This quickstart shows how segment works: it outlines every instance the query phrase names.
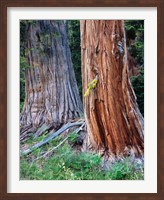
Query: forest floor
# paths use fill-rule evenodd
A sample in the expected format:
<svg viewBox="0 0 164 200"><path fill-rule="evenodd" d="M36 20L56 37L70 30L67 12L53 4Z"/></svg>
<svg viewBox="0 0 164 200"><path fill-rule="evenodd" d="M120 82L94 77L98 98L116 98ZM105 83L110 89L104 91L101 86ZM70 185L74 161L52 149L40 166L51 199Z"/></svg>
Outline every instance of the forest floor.
<svg viewBox="0 0 164 200"><path fill-rule="evenodd" d="M144 168L143 164L137 164L132 162L130 158L124 158L121 162L116 161L109 170L102 170L102 161L101 157L97 154L88 153L82 152L78 150L77 142L78 134L74 132L69 132L67 139L63 134L57 137L50 141L46 144L39 148L35 149L29 154L25 155L21 153L20 160L20 179L23 180L144 180ZM46 133L41 136L35 139L32 134L29 139L21 143L21 150L26 149L43 140L47 137Z"/></svg>

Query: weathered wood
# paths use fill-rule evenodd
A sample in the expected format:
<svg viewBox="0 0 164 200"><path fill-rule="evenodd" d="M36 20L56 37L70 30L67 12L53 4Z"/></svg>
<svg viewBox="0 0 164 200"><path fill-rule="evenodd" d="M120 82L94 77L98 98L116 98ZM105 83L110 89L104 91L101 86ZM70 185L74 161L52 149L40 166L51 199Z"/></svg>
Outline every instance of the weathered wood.
<svg viewBox="0 0 164 200"><path fill-rule="evenodd" d="M20 133L24 134L24 138L31 130L35 132L44 124L54 128L54 130L59 128L62 125L72 119L78 118L83 111L82 108L82 103L79 96L77 85L73 68L66 30L66 26L64 20L39 20L32 23L27 23L25 38L25 48L26 57L31 67L25 70L25 83L26 93L25 104L22 112L20 116ZM25 127L30 126L31 129L25 131ZM40 134L42 133L36 133L36 135Z"/></svg>
<svg viewBox="0 0 164 200"><path fill-rule="evenodd" d="M46 131L50 129L48 128L52 127L49 125L43 124L37 131L35 134L35 137L38 137L39 136Z"/></svg>
<svg viewBox="0 0 164 200"><path fill-rule="evenodd" d="M85 143L86 149L98 151L103 155L118 157L135 153L135 157L143 155L144 147L144 123L143 118L138 108L135 95L129 79L127 57L126 40L124 28L124 22L120 20L81 20L81 32L82 64L82 72L83 94L85 94L89 82L90 82L98 75L99 79L96 88L92 90L88 96L83 98L84 110L87 129L87 135Z"/></svg>
<svg viewBox="0 0 164 200"><path fill-rule="evenodd" d="M49 136L42 141L34 145L30 148L23 151L22 153L26 155L27 154L31 153L33 150L38 148L44 145L54 138L61 134L62 133L66 130L71 128L71 127L83 125L84 121L82 119L82 121L71 123L66 124L61 128L60 129Z"/></svg>
<svg viewBox="0 0 164 200"><path fill-rule="evenodd" d="M63 138L65 139L61 141L58 145L54 147L50 150L45 153L39 157L33 160L35 161L39 159L44 158L48 156L48 157L52 155L52 153L56 150L62 145L66 142L69 136L65 137L67 138ZM83 124L73 132L78 133L83 129L83 128L85 124L85 122L83 122Z"/></svg>

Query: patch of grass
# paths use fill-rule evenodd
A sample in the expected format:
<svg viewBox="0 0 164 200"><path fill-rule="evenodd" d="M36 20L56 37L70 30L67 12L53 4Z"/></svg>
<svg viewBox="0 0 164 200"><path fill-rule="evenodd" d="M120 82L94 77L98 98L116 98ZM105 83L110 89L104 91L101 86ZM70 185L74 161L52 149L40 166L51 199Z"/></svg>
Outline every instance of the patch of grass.
<svg viewBox="0 0 164 200"><path fill-rule="evenodd" d="M74 132L70 134L69 133L68 140L69 142L74 143L76 142L79 135L77 134L79 133L74 133Z"/></svg>
<svg viewBox="0 0 164 200"><path fill-rule="evenodd" d="M143 180L144 178L144 170L142 165L139 166L138 170L136 170L135 165L131 160L130 158L125 158L124 160L120 162L116 161L108 172L106 173L105 177L106 181L107 179L114 180Z"/></svg>
<svg viewBox="0 0 164 200"><path fill-rule="evenodd" d="M110 170L106 171L102 169L101 164L102 161L100 156L98 154L84 153L85 152L78 153L72 149L69 143L75 141L76 137L77 138L75 134L70 134L69 141L55 151L52 156L47 159L43 158L34 161L34 159L40 156L42 152L46 152L56 146L62 141L61 137L57 137L46 145L40 148L33 151L31 155L21 156L20 163L20 179L27 180L144 180L144 172L142 166L137 166L137 171L133 162L131 162L130 158L126 158L120 162L115 162L110 168ZM40 141L39 139L36 140Z"/></svg>

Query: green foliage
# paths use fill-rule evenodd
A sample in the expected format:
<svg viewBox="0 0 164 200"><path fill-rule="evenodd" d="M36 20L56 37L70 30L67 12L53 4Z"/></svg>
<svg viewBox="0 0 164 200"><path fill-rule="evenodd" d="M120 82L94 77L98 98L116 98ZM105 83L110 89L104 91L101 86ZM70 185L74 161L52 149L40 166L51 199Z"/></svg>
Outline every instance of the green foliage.
<svg viewBox="0 0 164 200"><path fill-rule="evenodd" d="M136 31L134 27L130 25L127 25L126 29L126 33L127 37L133 40L135 39L136 35Z"/></svg>
<svg viewBox="0 0 164 200"><path fill-rule="evenodd" d="M131 55L132 56L136 59L138 66L140 66L144 64L144 20L126 20L125 23L125 28L126 32L127 40L134 40L133 44L129 45L130 44L126 44L128 45L128 49Z"/></svg>
<svg viewBox="0 0 164 200"><path fill-rule="evenodd" d="M21 20L20 23L20 55L23 56L24 46L24 39L26 28L26 21L25 20Z"/></svg>
<svg viewBox="0 0 164 200"><path fill-rule="evenodd" d="M140 74L137 76L131 77L131 82L137 98L137 102L139 106L141 112L144 117L144 20L126 20L125 23L125 27L127 39L127 41L133 40L133 42L131 43L127 43L128 49L132 57L134 57L137 63L137 66L140 67Z"/></svg>
<svg viewBox="0 0 164 200"><path fill-rule="evenodd" d="M135 44L130 47L129 50L131 54L131 56L135 57L138 64L138 65L142 66L140 65L143 65L144 61L144 45L143 41L136 41Z"/></svg>
<svg viewBox="0 0 164 200"><path fill-rule="evenodd" d="M143 170L143 166L139 164L136 171L135 166L129 157L120 162L116 162L111 166L109 170L103 170L101 166L102 162L101 158L98 154L88 153L83 152L79 153L72 149L68 142L66 143L55 151L53 155L47 159L42 158L37 160L33 160L38 157L44 152L51 149L55 146L60 143L63 138L61 137L57 137L46 145L40 148L33 151L31 155L21 155L20 166L20 176L22 180L143 180L144 176ZM31 133L31 137L27 142L26 140L26 145L31 145L40 140L44 139L45 135L39 138L34 139ZM77 138L77 134L71 133L69 136L69 142L74 142Z"/></svg>
<svg viewBox="0 0 164 200"><path fill-rule="evenodd" d="M25 35L28 24L35 24L33 20L21 20L20 23L20 113L22 110L24 105L25 95L25 76L24 78L25 70L26 68L30 67L26 58L25 57L26 54L28 53L29 49L25 49L25 44L24 46L25 40Z"/></svg>
<svg viewBox="0 0 164 200"><path fill-rule="evenodd" d="M36 26L37 23L36 22L38 21L34 20L20 20L20 56L24 57L25 55L25 38L26 32L29 26Z"/></svg>
<svg viewBox="0 0 164 200"><path fill-rule="evenodd" d="M125 158L123 161L119 162L118 161L114 163L114 164L109 171L108 173L107 171L106 177L107 179L107 177L112 180L140 180L144 179L144 175L143 174L144 172L143 165L139 164L138 169L139 169L138 172L135 168L135 164L133 163L132 162L130 158Z"/></svg>
<svg viewBox="0 0 164 200"><path fill-rule="evenodd" d="M80 96L82 97L82 86L81 69L81 54L80 37L80 21L78 20L69 20L68 23L68 34L69 44L71 52L71 56L75 73L76 78L79 91Z"/></svg>
<svg viewBox="0 0 164 200"><path fill-rule="evenodd" d="M20 112L23 110L24 102L20 102Z"/></svg>
<svg viewBox="0 0 164 200"><path fill-rule="evenodd" d="M24 76L25 72L25 69L29 67L27 60L24 58L26 57L20 56L20 111L21 113L24 104L25 96L25 80Z"/></svg>
<svg viewBox="0 0 164 200"><path fill-rule="evenodd" d="M79 135L78 134L73 132L74 133L70 133L68 139L69 142L74 143L77 141Z"/></svg>
<svg viewBox="0 0 164 200"><path fill-rule="evenodd" d="M144 68L141 68L140 70L140 74L136 76L131 77L131 82L133 86L133 88L137 97L137 102L139 106L141 112L144 117Z"/></svg>

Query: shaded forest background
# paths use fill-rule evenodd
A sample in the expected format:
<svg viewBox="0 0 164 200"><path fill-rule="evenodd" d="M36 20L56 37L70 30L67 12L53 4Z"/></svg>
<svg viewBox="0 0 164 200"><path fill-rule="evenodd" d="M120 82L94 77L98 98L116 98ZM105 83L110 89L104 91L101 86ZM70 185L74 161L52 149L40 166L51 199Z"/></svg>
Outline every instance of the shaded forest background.
<svg viewBox="0 0 164 200"><path fill-rule="evenodd" d="M125 23L126 36L127 42L127 46L129 54L128 57L130 78L135 92L137 97L137 102L139 106L141 112L144 117L144 21L142 20L126 20ZM73 65L78 86L79 92L82 99L82 89L81 66L81 57L80 34L80 21L78 20L68 20L67 23L67 29L69 41L69 45L71 50L71 54ZM25 80L24 76L25 68L26 68L30 67L26 59L25 58L27 51L27 49L25 49L24 40L25 29L26 23L30 23L34 25L35 25L35 21L31 20L27 20L25 21L21 21L20 26L20 112L21 112L24 104L25 96ZM57 35L53 37L58 37Z"/></svg>
<svg viewBox="0 0 164 200"><path fill-rule="evenodd" d="M77 20L57 21L53 21L52 24L65 25L63 30L64 36L60 37L60 31L46 26L42 29L38 25L40 22L33 20L23 20L20 24L20 112L22 113L31 115L28 109L24 109L31 105L27 100L29 88L27 80L31 78L25 72L35 68L29 64L29 55L33 55L33 59L46 57L45 52L50 48L58 52L57 56L51 56L63 61L63 58L59 56L63 49L69 50L69 61L72 57L71 68L73 63L74 70L76 79L76 91L80 104L83 99L84 114L77 118L74 122L70 116L71 123L66 121L64 125L55 129L50 130L44 124L36 131L35 129L28 131L28 137L24 139L20 140L20 178L24 180L144 180L144 160L142 148L143 138L139 137L141 140L133 136L140 136L135 131L140 129L136 126L129 130L126 126L122 125L120 131L116 131L119 135L125 127L126 132L122 141L117 143L117 135L113 134L115 136L111 143L118 146L114 151L115 155L111 153L109 161L106 154L101 154L101 151L96 152L92 151L86 151L85 145L86 139L87 118L84 117L86 109L86 105L92 105L93 102L86 104L86 99L82 93L88 84L85 85L84 80L92 80L92 74L84 74L85 61L93 57L89 53L87 58L84 50L89 47L83 48L85 35L90 36L90 38L86 37L86 41L98 41L91 38L95 36L90 28L93 25L89 22L85 24ZM137 102L142 115L144 116L144 20L126 20L125 23L127 53L126 62L128 62L130 80L137 97ZM103 115L100 116L101 109L96 109L100 117L95 121L91 119L95 127L100 124L100 135L105 134L100 123ZM107 35L110 36L112 27L116 27L117 24L122 27L121 23L114 19L113 25L108 21L109 26L107 30ZM64 70L59 63L58 69L54 63L55 72L60 71L60 76L64 75ZM63 128L79 122L80 127L76 129L72 127L67 130ZM56 94L52 92L52 96L59 100L63 106L68 97L62 101ZM49 61L43 65L40 61L35 70L39 66L41 70L53 60ZM51 81L42 84L49 88L55 89L56 83L50 87ZM104 152L112 149L106 147L106 140L98 140L103 142ZM59 79L58 84L58 93L62 93L62 83ZM105 76L110 80L116 80L116 85L118 85L116 76ZM135 157L134 150L135 147L140 149L141 145L141 151ZM56 50L59 41L65 40L65 46L59 45L59 48ZM113 42L108 36L105 45L107 46ZM119 148L122 144L126 147L123 152L119 152ZM115 28L115 35L121 34L121 29ZM132 119L133 122L136 118L131 115L127 115L127 120ZM118 62L117 70L122 68L122 62ZM111 122L109 118L116 119L107 114L107 123ZM111 59L109 54L105 59L106 63ZM101 60L101 52L99 56L96 54L97 61ZM135 104L134 109L138 107L133 99L129 100ZM99 79L98 87L95 89L100 89L101 80ZM60 136L59 133L62 129L66 130ZM125 79L129 81L126 70ZM138 109L135 113L140 115L143 119ZM102 65L101 69L105 69L106 65ZM49 77L49 73L45 73L45 77ZM118 75L123 77L123 71ZM112 99L116 93L111 93ZM115 108L116 101L111 107ZM88 46L94 44L86 42ZM55 102L53 97L50 103ZM90 99L94 96L92 91ZM103 31L102 26L98 31ZM111 75L115 74L110 69ZM39 96L44 97L44 92ZM126 88L128 91L128 86L125 82ZM115 113L121 113L120 109ZM116 50L120 49L118 44ZM98 73L102 74L100 68ZM92 131L95 133L99 133L99 131ZM124 139L127 134L127 141ZM37 41L33 36L37 36ZM54 42L50 42L50 37ZM127 92L124 97L128 97ZM30 121L34 122L33 117ZM100 23L98 21L92 24ZM85 28L82 26L88 24ZM56 78L60 77L58 73ZM81 28L81 37L80 34L80 26ZM67 65L66 61L63 66ZM82 76L83 78L83 87L82 84ZM32 77L36 77L35 73ZM54 109L52 113L56 113ZM128 143L131 145L129 149ZM38 27L38 32L35 31ZM69 89L66 86L66 91ZM35 104L39 103L36 100ZM47 114L44 118L47 119ZM33 29L26 29L30 27ZM120 61L122 56L120 54ZM64 113L63 116L68 115ZM79 93L81 98L80 102Z"/></svg>

